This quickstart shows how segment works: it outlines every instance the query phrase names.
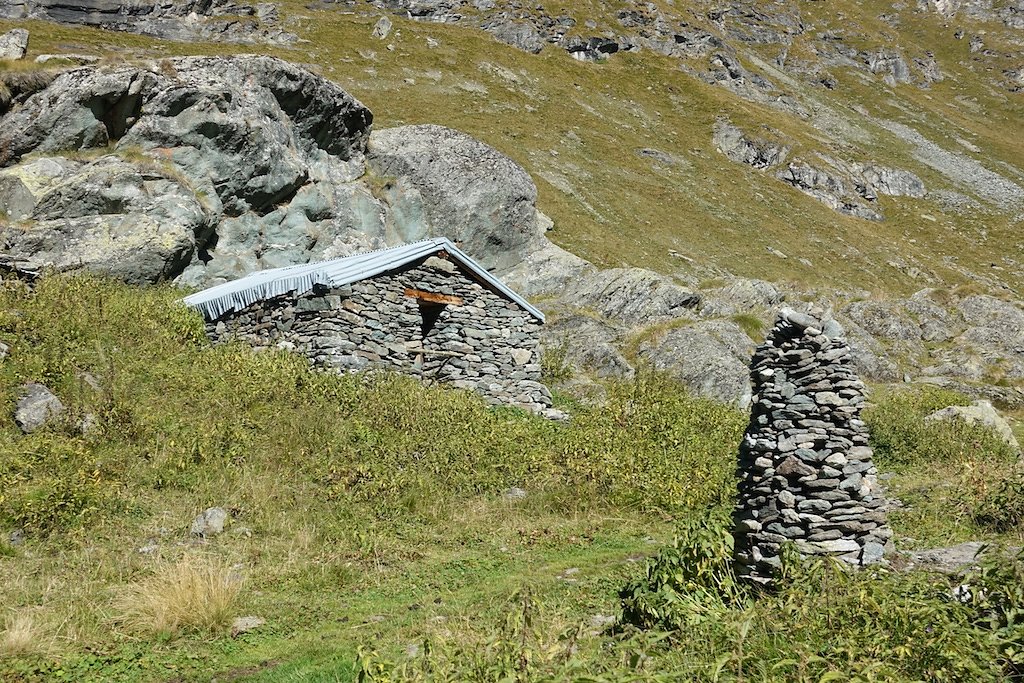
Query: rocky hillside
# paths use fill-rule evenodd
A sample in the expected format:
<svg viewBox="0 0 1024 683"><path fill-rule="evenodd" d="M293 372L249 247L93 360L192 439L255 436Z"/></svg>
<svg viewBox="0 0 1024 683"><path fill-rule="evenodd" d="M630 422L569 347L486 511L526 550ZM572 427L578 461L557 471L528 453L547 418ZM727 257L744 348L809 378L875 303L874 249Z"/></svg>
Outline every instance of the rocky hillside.
<svg viewBox="0 0 1024 683"><path fill-rule="evenodd" d="M315 66L318 73L266 58L189 58L106 65L59 74L12 64L3 73L10 109L2 123L0 187L7 213L4 252L24 269L90 267L139 283L167 279L198 287L259 268L334 256L436 234L447 234L553 313L546 346L583 394L594 376L630 376L641 364L666 369L702 393L743 406L749 400L745 366L764 325L783 301L813 300L834 308L848 329L862 375L879 382L917 380L945 384L1016 407L1024 403L1024 309L1020 304L1024 187L1020 122L1021 8L1011 3L801 5L585 2L522 6L507 3L394 1L248 7L230 12L268 17L299 38L290 48L269 40L259 50ZM20 20L32 35L27 59L63 48L103 57L119 45L141 59L178 53L231 51L230 46L175 42ZM6 14L155 34L139 26L111 25L102 7L84 17L36 5L1 3ZM174 7L158 11L194 18L227 9Z"/></svg>

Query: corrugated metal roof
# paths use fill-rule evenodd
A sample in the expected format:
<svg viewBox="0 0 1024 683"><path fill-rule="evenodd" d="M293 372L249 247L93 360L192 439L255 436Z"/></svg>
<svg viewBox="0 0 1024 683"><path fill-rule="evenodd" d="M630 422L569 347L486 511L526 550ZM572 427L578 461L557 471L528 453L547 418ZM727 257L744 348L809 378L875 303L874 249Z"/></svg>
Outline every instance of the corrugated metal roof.
<svg viewBox="0 0 1024 683"><path fill-rule="evenodd" d="M446 238L441 237L327 261L283 267L255 272L236 280L215 286L184 298L186 304L200 311L206 320L215 320L230 312L241 310L256 302L292 292L300 295L309 291L316 285L340 287L400 268L404 265L443 250L461 265L479 277L485 285L514 302L543 323L545 315L478 264Z"/></svg>

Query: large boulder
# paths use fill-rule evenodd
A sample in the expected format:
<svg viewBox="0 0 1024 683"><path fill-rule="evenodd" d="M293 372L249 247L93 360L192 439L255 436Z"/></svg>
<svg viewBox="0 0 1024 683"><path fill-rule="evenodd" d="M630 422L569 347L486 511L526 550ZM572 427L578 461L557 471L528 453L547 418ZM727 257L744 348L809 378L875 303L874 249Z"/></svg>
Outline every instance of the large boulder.
<svg viewBox="0 0 1024 683"><path fill-rule="evenodd" d="M640 358L650 363L653 368L669 373L697 394L742 408L749 407L751 400L748 365L755 348L753 341L735 322L722 320L709 320L679 327L639 344L638 354Z"/></svg>
<svg viewBox="0 0 1024 683"><path fill-rule="evenodd" d="M25 260L30 268L54 267L61 269L84 267L111 275L131 284L144 284L168 278L180 271L193 256L197 241L205 238L211 226L211 219L192 193L178 180L154 169L145 172L115 156L107 155L89 163L79 163L60 158L41 158L21 166L0 171L0 205L6 205L19 223L6 227L0 222L0 248Z"/></svg>
<svg viewBox="0 0 1024 683"><path fill-rule="evenodd" d="M501 271L511 268L544 242L536 208L537 190L528 173L519 165L493 148L461 132L435 125L412 125L373 132L368 145L368 161L375 174L390 182L396 197L390 204L402 206L401 219L395 229L406 240L446 234L485 267Z"/></svg>
<svg viewBox="0 0 1024 683"><path fill-rule="evenodd" d="M932 413L925 418L925 422L946 421L961 421L971 424L977 424L990 428L1017 453L1021 452L1020 447L1009 424L990 402L985 400L979 400L968 406L951 406Z"/></svg>
<svg viewBox="0 0 1024 683"><path fill-rule="evenodd" d="M135 282L173 278L190 285L205 286L243 275L252 270L334 257L384 245L383 208L360 178L365 171L363 155L372 120L371 112L336 85L305 70L271 57L181 57L148 65L87 67L68 71L0 120L0 148L7 155L0 162L9 166L25 155L112 147L115 154L86 164L55 158L27 161L0 172L0 197L8 207L9 220L30 220L28 225L0 227L11 256L40 265L92 268Z"/></svg>

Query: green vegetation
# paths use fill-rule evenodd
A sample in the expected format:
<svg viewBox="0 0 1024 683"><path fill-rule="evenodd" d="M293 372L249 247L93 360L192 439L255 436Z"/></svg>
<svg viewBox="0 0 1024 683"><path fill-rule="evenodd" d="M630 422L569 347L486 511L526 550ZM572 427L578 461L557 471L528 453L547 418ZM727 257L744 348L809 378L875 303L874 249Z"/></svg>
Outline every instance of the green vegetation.
<svg viewBox="0 0 1024 683"><path fill-rule="evenodd" d="M927 386L914 389L883 392L875 406L864 413L869 424L877 465L894 473L892 486L899 489L905 507L892 515L893 527L910 543L918 543L925 547L982 538L994 538L1001 532L1024 533L1022 502L1015 494L1021 490L1021 474L1017 455L991 430L957 420L924 422L926 415L951 405L967 405L971 401L956 392Z"/></svg>
<svg viewBox="0 0 1024 683"><path fill-rule="evenodd" d="M24 528L26 542L0 546L0 680L130 681L242 677L253 681L361 680L816 680L853 676L868 680L994 680L1019 647L1018 598L988 591L986 607L949 601L947 579L880 572L849 575L824 564L805 569L790 562L784 590L756 598L731 579L727 563L734 455L746 418L732 409L688 397L657 374L607 386L607 405L575 409L571 423L556 424L509 409L488 409L476 396L386 375L341 377L312 371L300 357L231 345L209 347L197 317L179 304L172 288L135 289L92 277L52 277L29 287L8 278L0 286L0 337L13 351L0 368L0 401L10 417L19 384L39 380L59 394L68 410L57 424L23 436L8 417L0 421L0 529ZM882 396L871 423L889 446L878 445L880 462L897 471L892 490L912 507L895 518L897 530L927 544L968 535L1019 544L1020 524L987 521L984 492L997 491L1010 466L973 446L977 434L917 432L948 463L939 463L901 430L916 429L910 417L960 397L930 393ZM977 488L953 502L939 489L913 490L937 466L968 468ZM232 512L226 533L202 542L187 533L193 516L213 504ZM265 626L231 638L227 625L242 614L266 618ZM986 568L994 585L1017 565ZM527 490L523 500L501 495L513 485ZM626 616L614 632L608 622Z"/></svg>

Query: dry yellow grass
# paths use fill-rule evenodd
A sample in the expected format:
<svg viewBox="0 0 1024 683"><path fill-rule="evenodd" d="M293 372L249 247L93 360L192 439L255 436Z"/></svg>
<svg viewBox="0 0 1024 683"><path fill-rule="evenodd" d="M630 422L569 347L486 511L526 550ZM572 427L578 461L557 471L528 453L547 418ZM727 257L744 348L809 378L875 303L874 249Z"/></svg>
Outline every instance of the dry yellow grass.
<svg viewBox="0 0 1024 683"><path fill-rule="evenodd" d="M26 611L19 611L7 618L4 629L0 634L0 658L7 657L22 656L47 652L50 648L52 641L49 637L44 626L39 618L33 613Z"/></svg>
<svg viewBox="0 0 1024 683"><path fill-rule="evenodd" d="M171 636L185 631L212 631L225 627L230 621L242 587L242 580L232 572L231 568L220 560L195 556L187 556L175 562L161 562L152 576L127 589L117 601L120 612L120 621L131 630Z"/></svg>

